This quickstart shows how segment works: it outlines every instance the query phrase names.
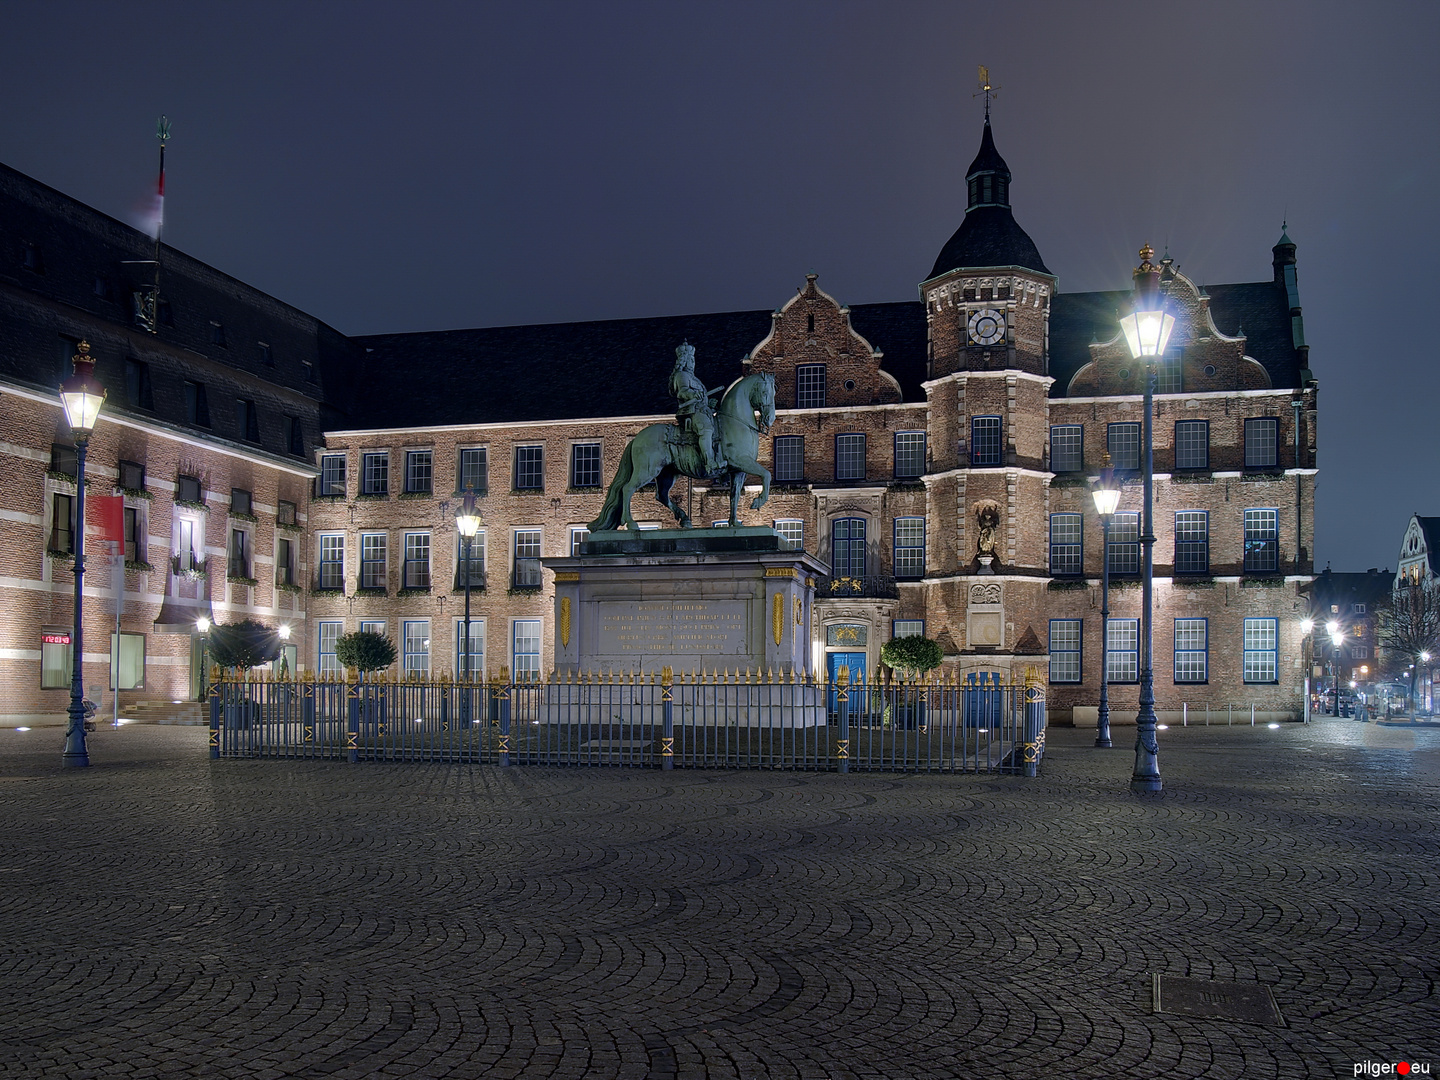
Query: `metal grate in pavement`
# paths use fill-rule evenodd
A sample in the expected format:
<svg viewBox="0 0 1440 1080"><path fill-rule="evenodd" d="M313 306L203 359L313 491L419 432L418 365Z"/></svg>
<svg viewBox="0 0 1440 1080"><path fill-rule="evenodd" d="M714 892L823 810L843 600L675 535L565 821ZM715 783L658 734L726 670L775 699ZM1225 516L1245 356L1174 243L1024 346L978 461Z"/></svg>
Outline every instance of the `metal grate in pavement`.
<svg viewBox="0 0 1440 1080"><path fill-rule="evenodd" d="M1154 973L1152 977L1152 1011L1195 1017L1224 1019L1264 1025L1281 1026L1284 1022L1268 986L1261 984L1182 978Z"/></svg>

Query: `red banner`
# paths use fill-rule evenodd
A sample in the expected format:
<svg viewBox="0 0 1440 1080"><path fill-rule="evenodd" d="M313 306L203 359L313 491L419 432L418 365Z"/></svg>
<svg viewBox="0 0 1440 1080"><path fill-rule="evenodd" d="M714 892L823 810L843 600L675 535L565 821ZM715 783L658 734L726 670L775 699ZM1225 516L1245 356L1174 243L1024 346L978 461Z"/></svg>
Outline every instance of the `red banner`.
<svg viewBox="0 0 1440 1080"><path fill-rule="evenodd" d="M124 544L124 534L123 496L92 496L87 501L89 523L95 527L95 535L100 539Z"/></svg>

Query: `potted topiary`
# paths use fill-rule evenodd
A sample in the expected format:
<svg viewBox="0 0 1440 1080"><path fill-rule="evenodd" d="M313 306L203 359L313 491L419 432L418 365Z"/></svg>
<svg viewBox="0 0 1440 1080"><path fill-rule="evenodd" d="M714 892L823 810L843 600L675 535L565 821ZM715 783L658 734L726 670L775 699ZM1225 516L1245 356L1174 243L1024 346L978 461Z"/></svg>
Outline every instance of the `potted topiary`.
<svg viewBox="0 0 1440 1080"><path fill-rule="evenodd" d="M238 669L245 671L275 659L281 652L281 641L277 630L253 619L245 619L233 623L212 625L208 633L208 646L211 660L224 669ZM249 727L252 717L258 713L258 703L246 697L228 702L225 707L227 726L234 728Z"/></svg>
<svg viewBox="0 0 1440 1080"><path fill-rule="evenodd" d="M892 639L883 645L881 651L882 662L908 679L920 679L942 663L943 653L939 643L922 635L910 635ZM920 695L911 696L902 690L903 698L896 705L894 716L896 726L917 727L924 724L924 700Z"/></svg>
<svg viewBox="0 0 1440 1080"><path fill-rule="evenodd" d="M358 631L338 637L336 644L336 660L347 669L358 670L362 683L367 674L391 666L397 657L397 647L387 636L371 631ZM367 728L374 723L383 723L386 707L383 690L370 689L360 699L361 716Z"/></svg>

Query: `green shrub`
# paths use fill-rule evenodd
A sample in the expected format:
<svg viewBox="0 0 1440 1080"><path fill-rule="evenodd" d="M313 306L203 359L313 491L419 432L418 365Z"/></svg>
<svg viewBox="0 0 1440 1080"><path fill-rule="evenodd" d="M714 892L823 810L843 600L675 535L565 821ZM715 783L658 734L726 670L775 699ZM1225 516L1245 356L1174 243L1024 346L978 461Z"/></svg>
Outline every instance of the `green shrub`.
<svg viewBox="0 0 1440 1080"><path fill-rule="evenodd" d="M893 669L919 677L939 666L944 658L939 643L920 634L891 639L883 645L881 651L882 662Z"/></svg>
<svg viewBox="0 0 1440 1080"><path fill-rule="evenodd" d="M336 644L336 657L340 664L347 669L352 668L364 673L389 667L395 661L397 654L396 646L387 636L371 631L358 631L338 637Z"/></svg>
<svg viewBox="0 0 1440 1080"><path fill-rule="evenodd" d="M247 670L275 659L280 654L281 640L276 630L254 619L246 619L234 623L213 625L208 636L209 651L213 662L224 668L239 668Z"/></svg>

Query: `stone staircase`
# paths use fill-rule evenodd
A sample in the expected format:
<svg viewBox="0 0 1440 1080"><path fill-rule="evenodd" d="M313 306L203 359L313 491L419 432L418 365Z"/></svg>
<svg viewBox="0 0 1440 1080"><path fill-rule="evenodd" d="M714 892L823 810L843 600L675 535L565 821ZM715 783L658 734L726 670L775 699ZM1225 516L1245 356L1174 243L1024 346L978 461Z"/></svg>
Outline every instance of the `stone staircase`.
<svg viewBox="0 0 1440 1080"><path fill-rule="evenodd" d="M202 725L208 722L203 703L195 701L174 702L168 701L143 701L121 706L120 719L126 724L159 724ZM97 721L103 721L106 717L96 716Z"/></svg>

